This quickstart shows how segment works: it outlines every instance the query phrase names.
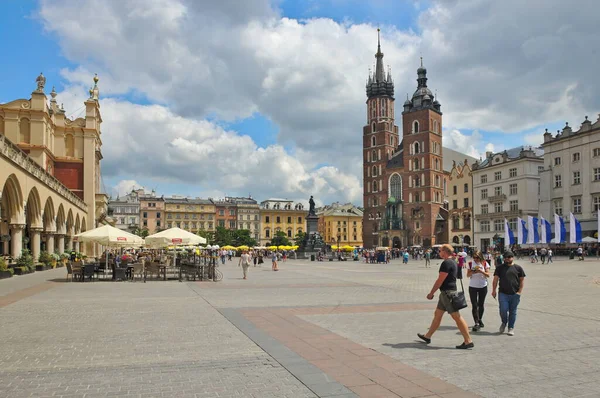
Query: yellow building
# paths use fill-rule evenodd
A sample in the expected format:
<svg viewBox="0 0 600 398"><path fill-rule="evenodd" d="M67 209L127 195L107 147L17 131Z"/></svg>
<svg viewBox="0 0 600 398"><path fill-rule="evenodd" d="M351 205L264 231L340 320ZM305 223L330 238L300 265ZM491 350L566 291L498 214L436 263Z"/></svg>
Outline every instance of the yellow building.
<svg viewBox="0 0 600 398"><path fill-rule="evenodd" d="M24 247L30 249L36 261L41 250L61 253L75 249L93 256L98 248L93 244L79 245L74 236L106 222L107 210L107 198L100 188L100 162L102 158L101 123L98 78L94 77L94 85L83 105L85 116L74 119L69 118L63 107L59 106L56 90L52 89L49 102L45 92L46 79L41 73L36 80L37 86L29 99L19 99L0 105L0 254L18 257Z"/></svg>
<svg viewBox="0 0 600 398"><path fill-rule="evenodd" d="M307 212L304 208L304 204L294 202L290 200L278 199L269 199L260 203L260 211L261 229L260 244L263 246L268 244L278 231L284 232L285 236L293 243L295 236L300 232L306 232L306 218Z"/></svg>
<svg viewBox="0 0 600 398"><path fill-rule="evenodd" d="M466 160L459 163L454 162L449 174L447 186L448 190L449 222L447 223L448 231L449 243L455 245L472 245L473 233L472 212L472 177L471 168Z"/></svg>
<svg viewBox="0 0 600 398"><path fill-rule="evenodd" d="M362 223L363 211L350 203L342 204L336 202L331 205L318 209L317 214L319 218L318 230L326 243L332 245L337 244L339 239L340 246L362 246Z"/></svg>
<svg viewBox="0 0 600 398"><path fill-rule="evenodd" d="M216 228L215 221L215 215L216 209L215 205L211 200L194 198L169 197L171 198L164 198L166 224L166 228L177 227L195 233L201 231L214 232Z"/></svg>

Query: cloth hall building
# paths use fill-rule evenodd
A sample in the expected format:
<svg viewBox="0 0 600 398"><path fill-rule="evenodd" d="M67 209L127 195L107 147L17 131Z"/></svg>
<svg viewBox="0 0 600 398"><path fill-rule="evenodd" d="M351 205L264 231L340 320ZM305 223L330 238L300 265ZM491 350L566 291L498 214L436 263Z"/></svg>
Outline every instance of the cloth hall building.
<svg viewBox="0 0 600 398"><path fill-rule="evenodd" d="M366 87L367 125L363 127L363 202L364 206L363 225L363 242L365 249L378 246L401 247L416 245L430 246L449 242L448 222L449 218L447 183L453 163L472 163L474 159L460 153L442 148L442 118L441 105L427 85L427 71L422 64L417 70L417 89L404 103L401 116L401 130L396 124L394 86L390 71L384 71L382 47L378 41L375 72L369 75Z"/></svg>

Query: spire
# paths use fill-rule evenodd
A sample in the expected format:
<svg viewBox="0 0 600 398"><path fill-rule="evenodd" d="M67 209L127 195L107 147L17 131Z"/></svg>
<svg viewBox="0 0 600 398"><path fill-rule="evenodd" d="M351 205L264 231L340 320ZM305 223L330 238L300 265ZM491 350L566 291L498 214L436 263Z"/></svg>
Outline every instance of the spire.
<svg viewBox="0 0 600 398"><path fill-rule="evenodd" d="M385 75L383 62L383 58L384 54L381 52L380 37L380 30L378 27L377 31L378 37L378 42L377 53L375 54L376 60L377 58L376 64L375 79L373 79L377 82L381 82L385 81Z"/></svg>

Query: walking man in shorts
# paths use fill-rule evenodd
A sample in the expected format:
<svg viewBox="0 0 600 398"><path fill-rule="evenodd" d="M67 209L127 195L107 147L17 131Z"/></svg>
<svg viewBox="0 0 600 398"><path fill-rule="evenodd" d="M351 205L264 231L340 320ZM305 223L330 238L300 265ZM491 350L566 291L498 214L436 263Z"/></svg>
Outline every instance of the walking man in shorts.
<svg viewBox="0 0 600 398"><path fill-rule="evenodd" d="M452 258L454 250L452 246L448 244L444 244L440 249L440 256L443 260L439 269L439 275L430 292L427 296L427 300L432 300L436 291L440 289L439 299L431 325L425 334L418 334L419 338L428 344L431 342L431 337L440 326L444 313L448 312L455 322L461 333L464 340L461 345L456 346L457 349L466 349L473 348L474 344L469 333L468 324L460 314L459 311L453 308L451 297L457 294L457 289L456 283L458 270L456 262Z"/></svg>

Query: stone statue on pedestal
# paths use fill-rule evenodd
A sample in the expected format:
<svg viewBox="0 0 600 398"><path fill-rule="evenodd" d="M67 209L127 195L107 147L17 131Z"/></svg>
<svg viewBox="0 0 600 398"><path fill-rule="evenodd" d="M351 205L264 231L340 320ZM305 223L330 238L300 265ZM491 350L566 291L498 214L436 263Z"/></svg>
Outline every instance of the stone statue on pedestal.
<svg viewBox="0 0 600 398"><path fill-rule="evenodd" d="M311 196L309 200L309 216L312 215L316 215L315 208L315 203L313 199L313 196Z"/></svg>

